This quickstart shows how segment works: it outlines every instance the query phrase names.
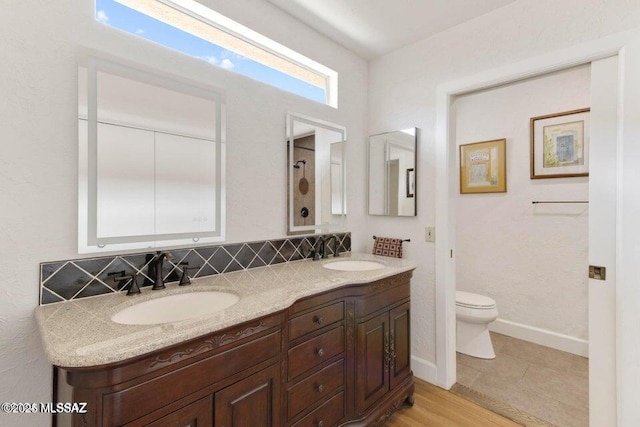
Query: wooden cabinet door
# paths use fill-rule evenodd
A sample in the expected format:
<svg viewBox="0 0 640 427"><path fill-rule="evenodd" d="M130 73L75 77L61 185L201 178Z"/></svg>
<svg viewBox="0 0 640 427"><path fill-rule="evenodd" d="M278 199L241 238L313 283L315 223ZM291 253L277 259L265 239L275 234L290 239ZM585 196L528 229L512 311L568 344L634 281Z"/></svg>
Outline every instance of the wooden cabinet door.
<svg viewBox="0 0 640 427"><path fill-rule="evenodd" d="M222 427L277 427L281 425L280 418L280 395L280 369L278 363L221 390L214 395L215 417L215 427Z"/></svg>
<svg viewBox="0 0 640 427"><path fill-rule="evenodd" d="M146 427L208 427L212 425L213 412L211 395L206 397L188 405L147 425Z"/></svg>
<svg viewBox="0 0 640 427"><path fill-rule="evenodd" d="M386 393L389 389L389 366L388 362L389 356L389 330L388 313L384 313L357 325L356 356L356 409L361 415L372 404Z"/></svg>
<svg viewBox="0 0 640 427"><path fill-rule="evenodd" d="M403 380L411 373L410 362L410 303L408 302L389 311L389 330L390 338L389 342L390 352L390 366L389 370L390 376L390 388L392 389Z"/></svg>

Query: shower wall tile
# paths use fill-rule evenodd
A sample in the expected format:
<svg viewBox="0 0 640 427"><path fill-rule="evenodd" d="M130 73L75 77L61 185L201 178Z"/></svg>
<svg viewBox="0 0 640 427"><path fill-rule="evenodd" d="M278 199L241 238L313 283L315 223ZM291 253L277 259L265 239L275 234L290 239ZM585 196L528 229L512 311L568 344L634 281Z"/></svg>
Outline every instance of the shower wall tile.
<svg viewBox="0 0 640 427"><path fill-rule="evenodd" d="M153 285L153 280L148 271L148 266L155 256L151 253L117 255L95 258L40 263L40 305L123 291L131 284L131 279L124 281L118 280L118 275L132 275L140 287ZM325 238L330 235L316 235L314 236L300 237L192 248L183 248L169 251L172 256L164 261L162 271L163 277L166 282L178 281L187 267L189 277L195 278L295 261L310 257L312 247L317 238L321 236ZM337 234L336 246L331 241L327 246L328 253L332 255L337 246L339 253L351 252L351 236L349 232Z"/></svg>

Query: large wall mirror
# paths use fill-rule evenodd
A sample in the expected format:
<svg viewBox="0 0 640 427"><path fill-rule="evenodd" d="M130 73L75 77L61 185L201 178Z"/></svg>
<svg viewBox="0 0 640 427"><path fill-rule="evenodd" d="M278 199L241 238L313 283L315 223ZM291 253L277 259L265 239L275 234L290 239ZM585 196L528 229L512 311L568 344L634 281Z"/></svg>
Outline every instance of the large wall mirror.
<svg viewBox="0 0 640 427"><path fill-rule="evenodd" d="M295 113L288 113L286 120L287 133L288 183L288 234L308 234L317 232L336 231L344 229L346 221L345 145L346 141L346 131L345 127Z"/></svg>
<svg viewBox="0 0 640 427"><path fill-rule="evenodd" d="M371 136L369 140L369 215L397 216L416 216L416 162L417 128L410 128Z"/></svg>
<svg viewBox="0 0 640 427"><path fill-rule="evenodd" d="M95 58L90 58L78 70L79 84L78 88L79 98L78 122L79 134L79 253L94 252L212 242L224 239L224 105L220 92L186 82Z"/></svg>

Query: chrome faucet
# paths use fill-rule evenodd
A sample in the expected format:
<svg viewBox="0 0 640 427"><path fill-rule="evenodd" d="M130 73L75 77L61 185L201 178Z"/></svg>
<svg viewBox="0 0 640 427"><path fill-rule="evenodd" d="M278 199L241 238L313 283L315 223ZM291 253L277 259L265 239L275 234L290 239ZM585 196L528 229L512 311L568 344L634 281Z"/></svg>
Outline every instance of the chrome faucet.
<svg viewBox="0 0 640 427"><path fill-rule="evenodd" d="M170 260L174 259L171 253L167 251L158 251L156 254L148 264L148 275L153 281L153 285L152 290L164 289L165 287L163 276L163 263L164 259Z"/></svg>

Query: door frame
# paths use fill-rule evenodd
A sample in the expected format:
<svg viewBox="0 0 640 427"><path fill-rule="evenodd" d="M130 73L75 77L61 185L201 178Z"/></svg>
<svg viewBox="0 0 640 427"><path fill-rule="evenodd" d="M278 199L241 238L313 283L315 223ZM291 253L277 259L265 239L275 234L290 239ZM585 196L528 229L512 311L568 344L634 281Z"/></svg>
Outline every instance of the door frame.
<svg viewBox="0 0 640 427"><path fill-rule="evenodd" d="M455 118L451 111L452 102L456 97L470 92L487 89L519 81L603 59L620 55L625 45L638 36L639 32L634 30L617 34L521 61L513 64L489 70L457 80L439 85L437 89L437 111L435 143L436 159L436 212L435 225L437 230L436 237L435 275L436 279L435 300L437 385L446 389L451 388L456 381L456 339L455 292L456 286L455 255L455 207L454 198L457 193L457 181L455 136L452 131ZM605 370L598 377L606 374L615 379L616 372L609 372L609 366L597 366L589 368ZM622 123L618 123L618 137L617 146L620 151L622 134L621 129ZM594 400L593 393L590 393L590 409L603 404ZM612 409L608 403L606 408L602 408L606 413L616 414L615 401ZM590 345L590 351L599 345L599 341L592 341ZM613 329L606 332L615 335L615 323ZM619 87L618 104L620 106L621 91ZM618 63L619 71L623 65Z"/></svg>

